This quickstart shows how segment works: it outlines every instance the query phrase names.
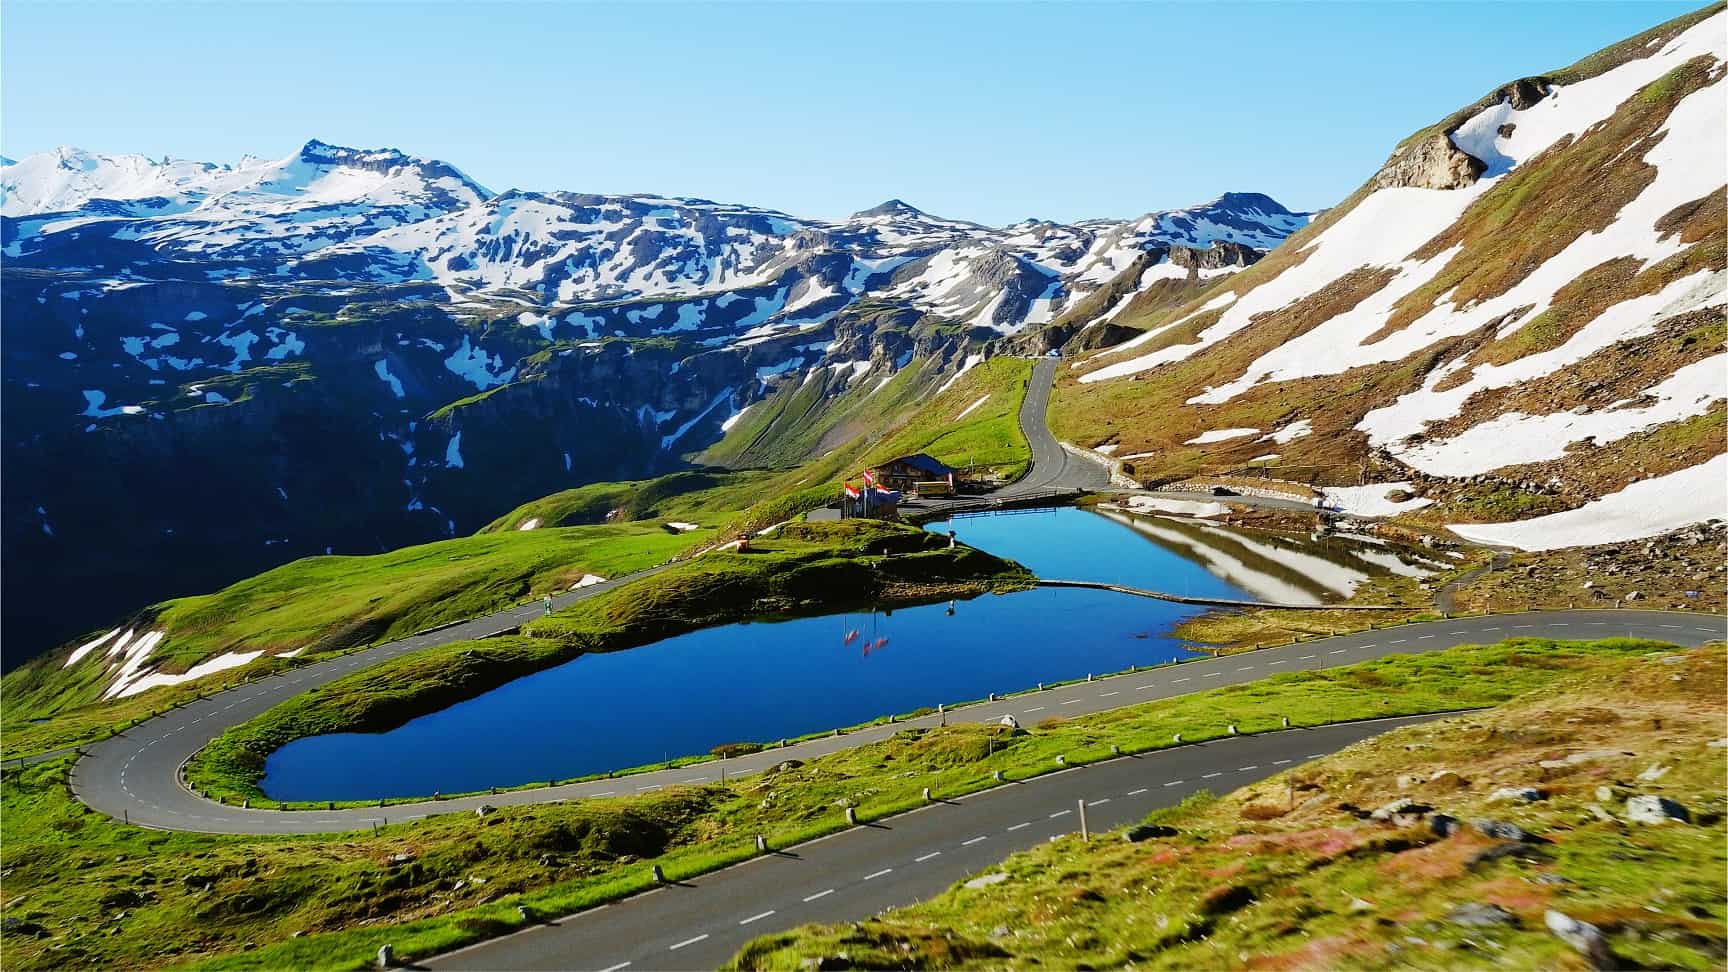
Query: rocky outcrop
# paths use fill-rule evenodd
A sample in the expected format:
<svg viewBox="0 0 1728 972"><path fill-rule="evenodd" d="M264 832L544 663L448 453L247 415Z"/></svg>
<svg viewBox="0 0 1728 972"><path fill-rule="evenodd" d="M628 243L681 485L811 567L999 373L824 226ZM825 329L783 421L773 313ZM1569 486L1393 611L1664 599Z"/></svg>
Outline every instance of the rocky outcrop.
<svg viewBox="0 0 1728 972"><path fill-rule="evenodd" d="M1173 265L1185 267L1195 271L1208 270L1240 269L1256 263L1265 255L1264 251L1240 244L1220 240L1205 249L1182 246L1171 246L1168 251L1168 261Z"/></svg>
<svg viewBox="0 0 1728 972"><path fill-rule="evenodd" d="M1487 167L1486 163L1456 148L1447 132L1434 132L1410 143L1392 156L1372 180L1373 189L1410 187L1445 190L1463 188L1475 183Z"/></svg>
<svg viewBox="0 0 1728 972"><path fill-rule="evenodd" d="M1513 109L1523 111L1547 97L1549 86L1548 78L1537 76L1522 78L1505 84L1473 104L1456 112L1427 134L1413 139L1399 148L1376 175L1371 184L1374 189L1401 187L1411 187L1443 190L1461 188L1474 184L1487 167L1486 163L1459 149L1451 140L1451 135L1463 122L1494 105L1509 102ZM1501 125L1500 136L1508 138L1515 125Z"/></svg>
<svg viewBox="0 0 1728 972"><path fill-rule="evenodd" d="M1514 110L1527 110L1547 95L1548 84L1545 78L1537 77L1527 77L1512 82L1501 87L1496 93L1500 100L1510 101Z"/></svg>

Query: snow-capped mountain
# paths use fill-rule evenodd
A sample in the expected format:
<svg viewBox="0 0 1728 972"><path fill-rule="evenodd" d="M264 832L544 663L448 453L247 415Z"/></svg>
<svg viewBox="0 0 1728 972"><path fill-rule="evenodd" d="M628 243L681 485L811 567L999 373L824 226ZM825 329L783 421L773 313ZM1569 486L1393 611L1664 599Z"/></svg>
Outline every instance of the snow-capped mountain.
<svg viewBox="0 0 1728 972"><path fill-rule="evenodd" d="M1728 515L1728 466L1721 432L1728 382L1722 327L1728 279L1722 251L1724 182L1728 182L1728 103L1723 84L1728 15L1719 6L1654 29L1552 75L1517 80L1407 140L1367 184L1268 259L1198 298L1116 320L1139 328L1129 340L1076 362L1078 383L1066 406L1080 413L1107 401L1120 454L1143 454L1178 467L1283 464L1297 477L1333 483L1372 467L1394 487L1414 492L1461 537L1533 550L1638 539Z"/></svg>
<svg viewBox="0 0 1728 972"><path fill-rule="evenodd" d="M1269 247L1307 220L1258 195L1232 194L1192 209L1071 225L1032 221L1001 229L932 216L898 200L831 222L750 206L656 196L486 190L451 165L394 151L341 148L314 141L286 158L224 165L56 150L0 166L0 242L4 256L5 531L8 544L37 569L6 575L8 604L55 604L40 591L76 583L120 611L165 595L209 588L306 553L369 551L464 532L531 497L591 481L652 475L713 444L737 415L778 388L816 382L836 398L852 387L879 387L918 358L920 381L937 388L993 341L1054 319L1135 261L1167 263L1171 275L1199 280L1198 263L1240 241ZM46 609L27 639L80 620Z"/></svg>
<svg viewBox="0 0 1728 972"><path fill-rule="evenodd" d="M684 299L776 283L785 291L785 305L772 312L797 324L812 313L828 313L878 291L933 313L1004 333L1044 321L1109 278L1150 247L1177 245L1203 249L1220 240L1267 250L1307 221L1262 195L1233 193L1193 209L1152 213L1130 222L1096 221L1070 226L1032 220L1002 230L932 216L896 199L838 222L801 219L771 210L691 199L513 191L494 196L446 164L386 151L344 149L313 141L289 159L224 165L93 155L69 148L36 155L4 167L5 254L20 265L54 267L94 263L124 277L199 274L205 279L435 281L468 299L510 298L547 306L649 298Z"/></svg>
<svg viewBox="0 0 1728 972"><path fill-rule="evenodd" d="M479 203L491 194L451 166L389 150L354 150L313 141L292 156L273 161L249 158L233 166L173 160L156 161L140 155L101 156L70 148L34 155L0 169L1 212L14 220L6 235L6 257L36 264L47 264L97 248L105 261L148 264L162 258L234 262L295 256ZM220 274L225 268L208 267L205 273Z"/></svg>

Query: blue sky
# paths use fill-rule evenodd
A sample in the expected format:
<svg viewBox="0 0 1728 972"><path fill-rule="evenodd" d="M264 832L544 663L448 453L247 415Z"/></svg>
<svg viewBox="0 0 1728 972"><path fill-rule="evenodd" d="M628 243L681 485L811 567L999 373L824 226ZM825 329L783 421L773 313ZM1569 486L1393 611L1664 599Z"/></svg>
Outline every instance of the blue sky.
<svg viewBox="0 0 1728 972"><path fill-rule="evenodd" d="M13 158L59 145L221 161L288 154L308 138L364 147L390 146L452 162L489 187L661 193L752 203L807 216L837 217L895 196L941 215L999 224L1030 216L1068 220L1182 206L1231 190L1265 191L1295 209L1327 207L1365 180L1401 138L1512 78L1554 68L1698 6L1691 3L802 4L344 3L107 4L6 0L0 48L0 151Z"/></svg>

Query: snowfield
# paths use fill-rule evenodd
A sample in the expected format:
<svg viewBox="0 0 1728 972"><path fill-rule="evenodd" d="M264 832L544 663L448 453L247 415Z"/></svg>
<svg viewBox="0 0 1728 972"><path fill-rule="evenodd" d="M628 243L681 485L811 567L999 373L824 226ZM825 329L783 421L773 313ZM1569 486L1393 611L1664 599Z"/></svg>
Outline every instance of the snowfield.
<svg viewBox="0 0 1728 972"><path fill-rule="evenodd" d="M1208 444L1253 435L1258 435L1261 431L1256 428L1233 428L1207 431L1186 441L1185 444Z"/></svg>
<svg viewBox="0 0 1728 972"><path fill-rule="evenodd" d="M1393 482L1351 487L1327 487L1321 490L1323 505L1328 508L1359 516L1380 517L1390 516L1431 505L1433 500L1417 496L1403 501L1391 501L1386 495L1396 490L1409 491L1413 485L1408 482Z"/></svg>
<svg viewBox="0 0 1728 972"><path fill-rule="evenodd" d="M1637 482L1577 509L1516 522L1496 524L1449 524L1449 530L1473 542L1537 551L1648 538L1701 522L1728 517L1728 453L1700 465Z"/></svg>
<svg viewBox="0 0 1728 972"><path fill-rule="evenodd" d="M1179 500L1137 495L1128 498L1126 505L1130 511L1144 513L1165 513L1197 518L1207 518L1226 515L1231 509L1223 503Z"/></svg>

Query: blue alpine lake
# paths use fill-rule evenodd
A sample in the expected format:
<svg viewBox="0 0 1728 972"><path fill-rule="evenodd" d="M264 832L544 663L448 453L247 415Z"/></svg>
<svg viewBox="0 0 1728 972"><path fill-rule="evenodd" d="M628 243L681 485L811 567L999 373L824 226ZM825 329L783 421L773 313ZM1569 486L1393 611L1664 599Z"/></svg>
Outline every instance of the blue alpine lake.
<svg viewBox="0 0 1728 972"><path fill-rule="evenodd" d="M1088 589L1039 589L910 608L732 625L700 630L630 650L584 655L380 734L328 734L294 741L268 757L263 788L271 797L291 800L372 799L458 792L598 773L709 751L720 743L773 741L912 710L1191 656L1168 632L1202 608ZM1228 548L1211 560L1254 564L1235 530L1212 536L1202 528L1156 517L1155 534L1135 528L1135 518L1063 510L967 517L929 525L941 534L952 528L962 541L1023 563L1042 577L1112 582L1181 594L1243 599L1271 566L1244 573L1245 587L1208 568L1208 549Z"/></svg>

